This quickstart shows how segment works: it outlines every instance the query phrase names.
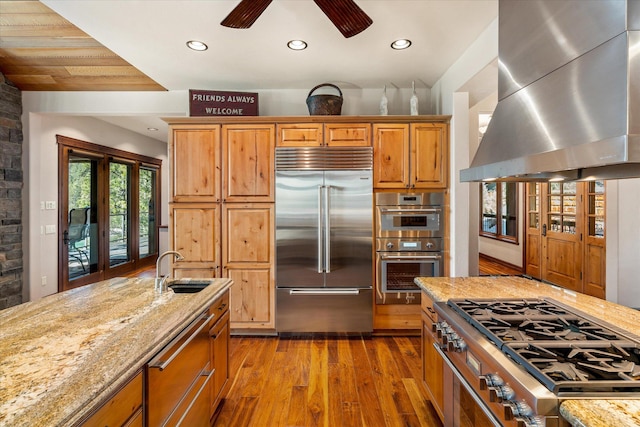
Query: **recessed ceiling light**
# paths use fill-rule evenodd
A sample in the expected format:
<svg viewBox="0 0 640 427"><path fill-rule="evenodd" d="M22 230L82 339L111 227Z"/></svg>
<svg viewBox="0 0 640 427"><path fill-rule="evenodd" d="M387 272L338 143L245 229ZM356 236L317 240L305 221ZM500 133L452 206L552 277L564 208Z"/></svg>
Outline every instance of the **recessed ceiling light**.
<svg viewBox="0 0 640 427"><path fill-rule="evenodd" d="M408 48L412 43L410 40L406 39L399 39L391 43L391 47L396 50L400 50Z"/></svg>
<svg viewBox="0 0 640 427"><path fill-rule="evenodd" d="M150 131L158 131L158 128L152 127L148 127L147 130Z"/></svg>
<svg viewBox="0 0 640 427"><path fill-rule="evenodd" d="M208 49L208 47L205 43L195 40L191 40L186 43L186 44L190 49L198 51L204 51Z"/></svg>
<svg viewBox="0 0 640 427"><path fill-rule="evenodd" d="M307 48L307 44L305 41L301 40L292 40L287 43L288 47L293 50L303 50Z"/></svg>

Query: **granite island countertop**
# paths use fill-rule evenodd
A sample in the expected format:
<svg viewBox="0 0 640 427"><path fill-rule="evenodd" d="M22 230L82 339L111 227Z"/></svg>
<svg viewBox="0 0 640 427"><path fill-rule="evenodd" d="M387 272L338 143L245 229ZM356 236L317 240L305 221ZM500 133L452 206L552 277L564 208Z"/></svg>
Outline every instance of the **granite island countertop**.
<svg viewBox="0 0 640 427"><path fill-rule="evenodd" d="M178 333L217 300L232 284L231 279L211 279L212 284L196 294L174 294L172 290L159 293L154 290L154 279L115 278L52 295L37 301L29 302L0 311L0 425L16 427L37 427L70 426L80 420L134 374Z"/></svg>
<svg viewBox="0 0 640 427"><path fill-rule="evenodd" d="M485 276L481 277L460 277L456 278L442 277L420 277L415 279L415 283L434 301L446 301L451 298L526 298L549 297L609 323L627 331L640 341L640 311L600 299L561 288L538 281L516 276ZM640 426L640 400L627 399L609 400L585 399L587 400L567 400L562 402L560 409L562 416L574 426L585 427L635 427Z"/></svg>

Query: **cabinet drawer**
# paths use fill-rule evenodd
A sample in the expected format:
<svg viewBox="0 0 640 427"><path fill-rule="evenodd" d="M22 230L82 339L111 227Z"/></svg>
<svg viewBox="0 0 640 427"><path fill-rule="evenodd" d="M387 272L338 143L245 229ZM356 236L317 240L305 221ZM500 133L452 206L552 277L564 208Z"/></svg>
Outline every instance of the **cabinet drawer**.
<svg viewBox="0 0 640 427"><path fill-rule="evenodd" d="M218 321L229 308L229 292L224 292L226 293L210 306L209 310L209 314L215 316L212 320L212 324Z"/></svg>
<svg viewBox="0 0 640 427"><path fill-rule="evenodd" d="M278 125L277 144L279 146L317 146L323 144L323 128L322 124L285 124L281 125Z"/></svg>
<svg viewBox="0 0 640 427"><path fill-rule="evenodd" d="M325 138L327 142L327 145L336 146L372 146L371 135L371 125L367 123L365 124L325 124Z"/></svg>
<svg viewBox="0 0 640 427"><path fill-rule="evenodd" d="M211 393L211 388L210 384L214 375L214 373L208 365L206 370L196 378L196 380L189 389L182 400L166 422L165 426L204 427L210 426L210 418L209 405Z"/></svg>
<svg viewBox="0 0 640 427"><path fill-rule="evenodd" d="M132 417L137 410L141 412L142 402L142 394L143 388L142 371L134 377L107 402L101 407L86 421L81 425L87 427L122 426Z"/></svg>
<svg viewBox="0 0 640 427"><path fill-rule="evenodd" d="M433 322L437 322L437 315L433 307L434 301L423 292L422 294L421 292L421 305L422 309Z"/></svg>
<svg viewBox="0 0 640 427"><path fill-rule="evenodd" d="M178 405L185 399L185 395L194 385L207 369L210 358L208 325L211 318L205 311L169 344L147 365L148 375L147 393L148 401L148 421L150 426L162 426Z"/></svg>

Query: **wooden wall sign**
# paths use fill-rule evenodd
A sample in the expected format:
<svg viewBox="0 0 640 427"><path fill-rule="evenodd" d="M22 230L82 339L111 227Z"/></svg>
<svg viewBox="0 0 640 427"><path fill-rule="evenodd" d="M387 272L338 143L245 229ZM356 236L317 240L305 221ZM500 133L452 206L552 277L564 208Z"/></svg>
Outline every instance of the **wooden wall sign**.
<svg viewBox="0 0 640 427"><path fill-rule="evenodd" d="M189 90L189 96L190 116L258 116L258 93L216 91L194 90Z"/></svg>

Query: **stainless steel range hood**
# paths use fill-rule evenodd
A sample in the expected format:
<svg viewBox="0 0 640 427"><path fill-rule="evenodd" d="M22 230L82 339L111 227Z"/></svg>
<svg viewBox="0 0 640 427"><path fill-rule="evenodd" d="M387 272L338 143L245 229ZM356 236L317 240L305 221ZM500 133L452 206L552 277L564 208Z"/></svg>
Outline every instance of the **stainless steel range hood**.
<svg viewBox="0 0 640 427"><path fill-rule="evenodd" d="M640 0L535 0L525 1L499 0L499 102L470 167L460 172L460 181L502 180L519 181L563 179L574 180L631 178L640 176Z"/></svg>

